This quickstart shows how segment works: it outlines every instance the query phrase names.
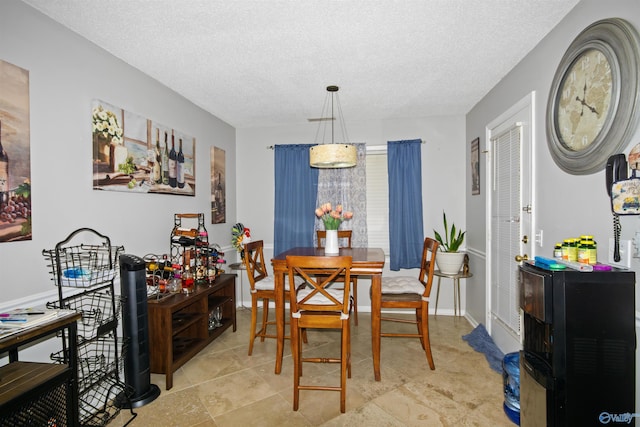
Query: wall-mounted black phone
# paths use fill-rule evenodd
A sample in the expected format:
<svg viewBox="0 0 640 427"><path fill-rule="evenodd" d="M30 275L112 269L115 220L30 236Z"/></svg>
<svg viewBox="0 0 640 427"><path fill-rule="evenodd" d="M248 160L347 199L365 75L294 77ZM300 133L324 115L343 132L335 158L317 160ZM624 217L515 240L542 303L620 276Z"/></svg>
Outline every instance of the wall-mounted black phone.
<svg viewBox="0 0 640 427"><path fill-rule="evenodd" d="M616 154L609 157L606 166L606 187L609 197L612 198L613 223L614 241L614 261L619 262L621 258L619 244L620 241L621 227L618 214L614 210L613 204L612 187L615 182L628 179L628 168L626 158L624 154Z"/></svg>
<svg viewBox="0 0 640 427"><path fill-rule="evenodd" d="M624 154L616 154L609 157L606 166L606 186L607 192L610 198L612 195L612 186L614 182L627 179L628 177L628 168L626 158Z"/></svg>

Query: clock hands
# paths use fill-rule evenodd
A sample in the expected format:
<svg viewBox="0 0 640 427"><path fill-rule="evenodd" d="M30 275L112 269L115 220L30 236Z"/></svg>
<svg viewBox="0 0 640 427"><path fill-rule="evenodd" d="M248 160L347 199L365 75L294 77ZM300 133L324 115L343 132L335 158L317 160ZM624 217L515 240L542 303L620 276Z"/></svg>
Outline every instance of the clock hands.
<svg viewBox="0 0 640 427"><path fill-rule="evenodd" d="M599 115L599 114L595 107L591 106L590 105L586 103L586 91L587 87L586 80L583 89L583 97L581 100L577 95L575 99L581 103L582 107L581 114L579 115L583 116L584 111L584 107L586 107L592 112L597 115Z"/></svg>

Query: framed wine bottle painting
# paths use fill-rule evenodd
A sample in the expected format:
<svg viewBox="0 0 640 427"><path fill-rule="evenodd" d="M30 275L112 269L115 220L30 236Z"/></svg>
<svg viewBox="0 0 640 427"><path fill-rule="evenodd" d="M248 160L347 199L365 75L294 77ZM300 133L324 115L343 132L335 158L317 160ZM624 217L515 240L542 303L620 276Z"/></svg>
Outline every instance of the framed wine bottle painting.
<svg viewBox="0 0 640 427"><path fill-rule="evenodd" d="M471 187L472 195L480 195L480 174L479 151L479 138L475 138L471 143L470 164L471 162Z"/></svg>
<svg viewBox="0 0 640 427"><path fill-rule="evenodd" d="M135 193L153 193L195 196L195 138L185 133L99 100L94 100L92 104L93 186L95 190L119 191Z"/></svg>
<svg viewBox="0 0 640 427"><path fill-rule="evenodd" d="M226 223L226 157L225 152L222 148L215 147L211 147L211 155L211 212L212 224Z"/></svg>
<svg viewBox="0 0 640 427"><path fill-rule="evenodd" d="M29 71L7 62L0 60L0 242L32 240L31 183L30 134Z"/></svg>

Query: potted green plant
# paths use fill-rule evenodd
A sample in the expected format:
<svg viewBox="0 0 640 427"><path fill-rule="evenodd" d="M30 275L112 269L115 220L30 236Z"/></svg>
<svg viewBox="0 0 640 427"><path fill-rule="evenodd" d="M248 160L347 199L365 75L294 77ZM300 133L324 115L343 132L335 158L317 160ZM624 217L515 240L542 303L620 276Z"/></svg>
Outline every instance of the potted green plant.
<svg viewBox="0 0 640 427"><path fill-rule="evenodd" d="M439 252L436 256L436 263L439 270L445 274L457 274L461 269L464 262L465 253L458 251L463 242L466 232L456 228L455 224L451 223L451 229L449 229L446 214L443 210L444 236L444 240L440 233L434 230L435 238L439 243Z"/></svg>

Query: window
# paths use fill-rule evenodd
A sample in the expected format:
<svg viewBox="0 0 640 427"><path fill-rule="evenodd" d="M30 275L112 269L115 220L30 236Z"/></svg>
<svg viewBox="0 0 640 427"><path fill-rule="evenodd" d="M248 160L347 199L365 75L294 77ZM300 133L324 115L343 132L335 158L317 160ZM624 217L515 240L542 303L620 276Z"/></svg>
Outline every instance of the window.
<svg viewBox="0 0 640 427"><path fill-rule="evenodd" d="M389 252L389 231L388 220L389 216L388 203L388 179L386 146L368 146L367 151L366 178L367 182L367 217L368 239L369 246L382 248L387 255Z"/></svg>

